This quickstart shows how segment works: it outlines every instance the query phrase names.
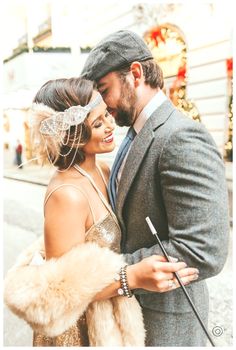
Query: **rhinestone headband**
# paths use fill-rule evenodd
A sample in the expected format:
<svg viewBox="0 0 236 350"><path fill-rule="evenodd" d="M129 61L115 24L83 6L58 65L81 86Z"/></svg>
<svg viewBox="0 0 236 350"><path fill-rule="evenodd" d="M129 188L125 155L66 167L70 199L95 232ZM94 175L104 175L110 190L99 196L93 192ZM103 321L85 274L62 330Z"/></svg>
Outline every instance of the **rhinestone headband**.
<svg viewBox="0 0 236 350"><path fill-rule="evenodd" d="M72 126L76 126L82 123L85 119L91 110L92 110L100 104L102 100L102 97L99 93L96 98L85 106L77 105L79 106L72 106L64 111L62 112L55 112L51 117L44 119L41 123L39 131L42 135L53 136L57 135L61 132L67 131Z"/></svg>

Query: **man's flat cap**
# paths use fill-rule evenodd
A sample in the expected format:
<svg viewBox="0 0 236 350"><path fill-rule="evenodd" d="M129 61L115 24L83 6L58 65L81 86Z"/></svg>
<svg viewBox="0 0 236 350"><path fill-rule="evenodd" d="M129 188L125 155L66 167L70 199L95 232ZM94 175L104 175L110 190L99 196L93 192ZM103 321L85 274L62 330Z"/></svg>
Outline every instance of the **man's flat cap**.
<svg viewBox="0 0 236 350"><path fill-rule="evenodd" d="M152 59L153 57L151 52L146 44L143 39L133 32L128 30L120 30L106 37L95 46L91 51L86 61L83 69L81 75L81 77L91 80L97 81L104 76L109 73L117 70L128 65L134 61L144 61L148 59Z"/></svg>

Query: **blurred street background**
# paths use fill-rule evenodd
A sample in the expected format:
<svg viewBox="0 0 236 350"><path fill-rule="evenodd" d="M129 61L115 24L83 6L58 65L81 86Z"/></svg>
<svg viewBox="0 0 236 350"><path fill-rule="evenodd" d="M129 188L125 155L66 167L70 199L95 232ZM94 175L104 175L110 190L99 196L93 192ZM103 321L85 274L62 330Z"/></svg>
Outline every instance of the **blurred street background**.
<svg viewBox="0 0 236 350"><path fill-rule="evenodd" d="M209 330L218 346L233 346L233 274L232 251L233 234L232 229L233 216L232 207L233 115L233 5L231 1L184 1L180 2L158 1L122 1L110 0L95 2L91 0L9 0L2 3L2 23L5 35L5 39L1 46L3 57L3 86L2 109L3 131L2 135L3 145L4 223L3 231L4 263L4 275L14 262L19 252L43 233L43 199L48 181L54 170L49 166L41 168L37 161L29 162L34 156L30 136L30 108L35 92L49 79L79 76L88 54L95 44L108 34L120 29L131 29L144 38L163 71L165 83L164 91L177 107L197 122L203 123L212 135L225 162L226 176L228 184L231 228L229 254L225 267L219 275L208 280L210 295L210 313ZM4 346L32 346L32 333L29 327L4 307L3 334ZM126 130L118 127L115 134L117 146L113 153L101 157L111 166L117 150ZM26 163L20 168L16 168L21 162Z"/></svg>

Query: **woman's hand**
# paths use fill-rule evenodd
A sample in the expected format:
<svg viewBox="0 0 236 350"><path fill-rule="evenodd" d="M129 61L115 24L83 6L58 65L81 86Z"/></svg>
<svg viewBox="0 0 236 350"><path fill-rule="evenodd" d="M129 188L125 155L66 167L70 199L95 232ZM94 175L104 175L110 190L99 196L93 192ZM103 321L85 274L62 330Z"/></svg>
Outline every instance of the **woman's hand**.
<svg viewBox="0 0 236 350"><path fill-rule="evenodd" d="M141 288L147 290L161 293L175 289L180 286L173 272L178 272L179 277L184 285L188 284L198 278L199 271L195 268L191 268L187 267L186 263L182 262L168 262L165 257L157 255L153 255L144 259L138 263L131 265L127 266L127 277L130 290L131 289Z"/></svg>

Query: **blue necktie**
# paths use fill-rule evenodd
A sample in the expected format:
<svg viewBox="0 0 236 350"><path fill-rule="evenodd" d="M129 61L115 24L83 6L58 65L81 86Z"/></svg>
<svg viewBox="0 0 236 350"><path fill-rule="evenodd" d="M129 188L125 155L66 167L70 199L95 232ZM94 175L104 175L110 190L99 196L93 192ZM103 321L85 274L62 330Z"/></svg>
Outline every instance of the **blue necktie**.
<svg viewBox="0 0 236 350"><path fill-rule="evenodd" d="M136 133L132 126L128 131L126 136L122 142L117 154L111 170L111 172L108 187L108 192L111 205L114 212L116 205L116 198L117 190L116 181L119 170L121 165L134 138L136 134Z"/></svg>

